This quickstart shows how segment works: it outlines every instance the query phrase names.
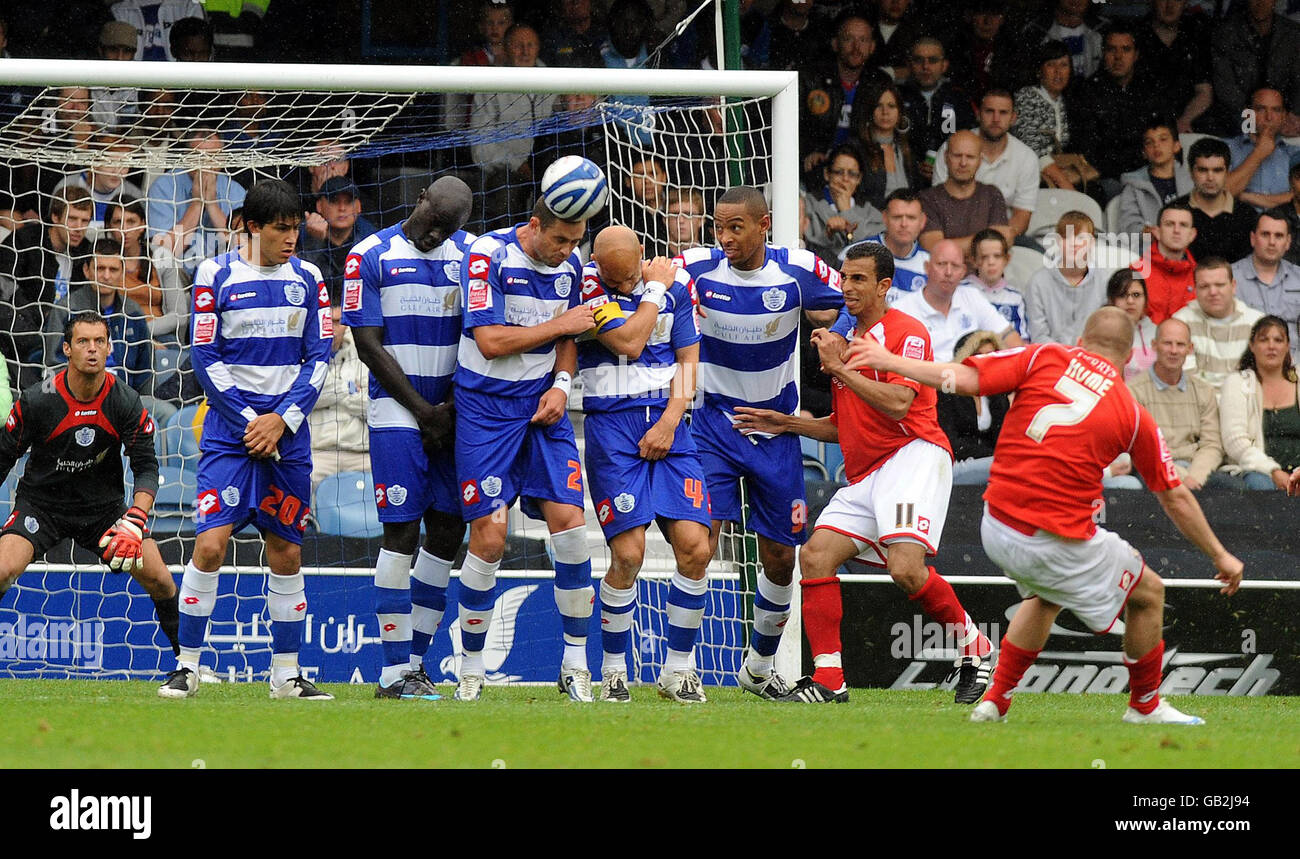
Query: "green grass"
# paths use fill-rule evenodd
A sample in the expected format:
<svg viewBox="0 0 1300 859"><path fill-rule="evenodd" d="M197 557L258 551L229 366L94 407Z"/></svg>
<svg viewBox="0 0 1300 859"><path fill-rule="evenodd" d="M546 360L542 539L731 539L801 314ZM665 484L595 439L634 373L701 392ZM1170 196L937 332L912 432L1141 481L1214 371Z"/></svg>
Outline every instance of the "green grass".
<svg viewBox="0 0 1300 859"><path fill-rule="evenodd" d="M437 702L373 700L373 686L327 684L339 701L319 703L268 700L265 683L204 686L198 698L179 701L158 699L153 682L1 680L0 693L7 737L0 747L0 768L190 768L199 759L209 768L262 767L611 767L622 768L717 767L831 768L1026 767L1090 768L1099 759L1109 768L1239 768L1300 766L1300 699L1204 697L1176 699L1178 706L1207 718L1207 726L1195 728L1131 726L1120 723L1125 696L1019 695L1007 724L970 724L968 707L952 704L951 693L856 690L846 705L775 705L730 689L708 689L709 704L690 708L659 700L651 687L634 688L631 705L574 705L546 687L488 687L481 702L461 705L447 697Z"/></svg>

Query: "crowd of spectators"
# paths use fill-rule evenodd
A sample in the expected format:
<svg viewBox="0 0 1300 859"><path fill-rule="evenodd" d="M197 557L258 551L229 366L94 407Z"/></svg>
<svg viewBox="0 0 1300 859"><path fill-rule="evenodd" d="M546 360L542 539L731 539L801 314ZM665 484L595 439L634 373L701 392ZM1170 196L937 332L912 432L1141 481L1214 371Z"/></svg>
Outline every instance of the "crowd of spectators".
<svg viewBox="0 0 1300 859"><path fill-rule="evenodd" d="M1276 485L1275 474L1300 462L1300 416L1291 361L1300 355L1300 89L1300 13L1272 0L1157 0L1100 4L1081 0L746 0L740 3L743 67L798 72L801 243L833 262L857 241L887 244L898 268L889 301L923 318L943 356L1028 342L1074 342L1091 310L1110 302L1135 320L1134 356L1124 375L1162 407L1188 449L1184 470L1203 486L1235 473L1243 486ZM286 134L274 96L253 90L197 104L191 94L132 88L66 86L47 90L0 89L0 119L28 138L89 156L58 169L13 162L0 168L0 378L5 394L43 378L61 361L48 344L64 313L94 306L113 320L113 366L166 416L198 395L172 372L160 389L156 363L184 366L191 275L200 260L237 246L243 193L259 173L229 165L222 153L282 145ZM601 162L619 195L610 217L641 232L650 255L710 244L713 197L730 182L725 109L714 100L646 122L646 96L482 93L412 102L443 131L459 135L438 162L475 188L474 231L507 226L531 211L541 173L558 155L580 150ZM562 0L534 3L475 0L438 19L448 29L429 35L446 63L476 66L711 69L718 65L713 14L686 0ZM142 62L358 58L350 47L287 50L282 26L291 5L273 2L205 4L199 0L81 0L0 24L0 54ZM344 148L322 133L312 166L274 171L298 185L304 205L299 255L319 266L336 307L351 245L392 221L374 165L354 166ZM364 448L364 399L353 347L342 330L323 421L333 424L337 465ZM996 432L997 403L949 403L975 451ZM1081 191L1107 213L1104 220L1077 209L1034 221L1045 192ZM338 11L294 8L306 32L356 38ZM1133 265L1097 254L1116 234L1143 239ZM187 152L183 166L142 166L132 151ZM1190 430L1210 422L1203 392L1212 391L1221 434ZM614 135L629 157L606 162L605 136ZM605 122L563 119L589 117L599 102L615 103ZM818 398L816 368L805 368L809 405ZM1032 271L1013 264L1023 252L1044 255ZM752 164L744 181L762 185L771 177Z"/></svg>

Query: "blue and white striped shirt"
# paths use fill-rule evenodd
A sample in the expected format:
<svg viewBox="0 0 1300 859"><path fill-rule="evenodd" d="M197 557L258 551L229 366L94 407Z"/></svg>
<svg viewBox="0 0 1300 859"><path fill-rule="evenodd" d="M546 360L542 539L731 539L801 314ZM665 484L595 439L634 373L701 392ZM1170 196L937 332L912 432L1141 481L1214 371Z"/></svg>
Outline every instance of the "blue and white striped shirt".
<svg viewBox="0 0 1300 859"><path fill-rule="evenodd" d="M418 250L404 234L401 223L365 238L352 249L345 264L341 322L350 327L382 327L382 347L396 360L414 389L424 400L435 405L447 400L455 371L462 323L461 270L465 254L476 237L461 230L427 253ZM418 428L415 418L382 387L372 373L369 382L370 403L367 423L373 428Z"/></svg>
<svg viewBox="0 0 1300 859"><path fill-rule="evenodd" d="M583 410L587 412L604 411L638 407L664 407L671 394L671 384L676 371L676 350L699 342L701 337L693 306L689 274L678 268L676 278L661 301L656 324L640 356L630 361L614 354L594 337L579 340L578 367L583 386ZM608 331L621 327L641 303L645 283L639 283L631 295L624 295L603 285L594 262L589 262L583 269L582 301L594 308L611 301L621 306L624 316L611 319L599 330Z"/></svg>
<svg viewBox="0 0 1300 859"><path fill-rule="evenodd" d="M254 266L234 251L201 262L193 286L193 312L191 322L191 362L212 410L223 420L206 422L205 432L216 431L228 440L242 441L247 424L261 414L279 413L290 431L297 432L319 397L330 357L333 326L328 294L317 267L296 258L273 268Z"/></svg>
<svg viewBox="0 0 1300 859"><path fill-rule="evenodd" d="M534 326L554 319L579 303L581 262L576 252L554 268L531 258L518 243L517 226L482 235L471 246L461 272L465 310L455 381L458 388L506 398L535 400L551 386L555 360L555 340L521 353L487 359L480 353L472 329L482 325Z"/></svg>
<svg viewBox="0 0 1300 859"><path fill-rule="evenodd" d="M790 415L796 409L798 368L795 358L801 311L837 309L844 305L839 272L811 252L768 245L764 264L754 271L738 271L731 266L722 250L715 248L689 249L676 258L694 281L699 302L707 314L700 320L701 339L699 381L705 404L729 410L739 405L774 409Z"/></svg>

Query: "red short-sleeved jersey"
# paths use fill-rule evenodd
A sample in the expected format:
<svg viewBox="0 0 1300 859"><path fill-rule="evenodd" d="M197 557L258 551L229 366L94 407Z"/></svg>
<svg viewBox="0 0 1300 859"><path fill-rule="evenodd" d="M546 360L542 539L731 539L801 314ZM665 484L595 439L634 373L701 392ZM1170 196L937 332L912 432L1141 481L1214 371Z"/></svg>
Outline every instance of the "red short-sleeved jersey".
<svg viewBox="0 0 1300 859"><path fill-rule="evenodd" d="M1121 452L1130 452L1134 467L1152 491L1162 491L1181 485L1173 461L1155 422L1124 385L1122 371L1103 358L1079 348L1053 344L1038 344L969 358L964 362L978 371L981 395L1016 392L998 439L985 500L993 511L1066 538L1088 539L1096 532L1095 516L1102 502L1102 472Z"/></svg>
<svg viewBox="0 0 1300 859"><path fill-rule="evenodd" d="M832 380L832 421L838 426L848 481L855 484L878 468L903 446L919 438L932 442L951 454L951 446L937 419L935 390L899 375L866 369L858 372L874 381L902 385L917 393L902 421L894 420L866 402L837 378ZM921 322L906 314L891 308L868 332L857 330L855 334L871 336L892 352L906 357L932 361L933 357L928 331Z"/></svg>

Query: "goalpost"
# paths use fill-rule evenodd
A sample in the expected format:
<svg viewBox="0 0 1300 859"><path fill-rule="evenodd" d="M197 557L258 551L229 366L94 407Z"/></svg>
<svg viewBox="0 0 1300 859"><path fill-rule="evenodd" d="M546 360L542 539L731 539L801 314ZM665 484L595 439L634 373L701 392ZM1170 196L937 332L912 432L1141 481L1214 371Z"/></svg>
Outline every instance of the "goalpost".
<svg viewBox="0 0 1300 859"><path fill-rule="evenodd" d="M468 231L504 225L529 208L543 162L568 154L584 154L604 166L612 190L607 212L590 223L589 237L607 222L627 223L646 238L647 253L668 251L698 227L704 244L714 198L731 183L759 184L767 191L773 212L772 243L798 245L798 80L793 72L214 64L0 59L0 86L41 88L28 103L0 118L0 163L7 164L14 217L34 209L48 230L57 177L91 184L99 211L113 181L136 181L151 219L167 208L150 181L169 172L218 171L237 184L271 176L297 180L304 193L343 170L375 229L391 226L406 216L420 189L442 172L458 174L474 187L476 203ZM60 551L24 574L0 611L0 675L154 677L171 667L172 656L155 632L151 604L138 586L112 575L88 553ZM368 475L349 471L320 483L303 556L312 612L302 662L321 679L374 682L380 657L368 582L380 531L373 507L375 488ZM151 336L151 380L139 390L161 404L158 449L163 476L154 528L165 558L178 573L192 546L197 445L182 322L178 335ZM532 680L531 661L548 663L559 649L553 600L528 597L549 587L549 549L544 524L523 518L515 508L486 659L490 680ZM255 534L235 539L233 562L225 567L203 661L208 679L261 677L270 661L263 610L264 563ZM729 538L710 567L710 602L696 657L705 683L732 682L744 645L757 562L751 540L739 533ZM652 680L664 653L665 606L673 559L665 542L651 528L634 629L633 680ZM156 289L179 291L181 314L188 308L187 267L228 247L224 226L205 222L191 233L149 229L135 256L162 275ZM426 664L434 679L455 675L459 642L453 583L444 620ZM798 588L776 667L792 679L801 673ZM531 171L499 168L484 158L532 139ZM23 381L48 375L52 362L38 350L8 356ZM609 558L588 497L588 533L594 574L602 575ZM91 113L116 103L134 103L119 129L95 129ZM66 307L81 275L74 270L45 314ZM14 272L0 271L0 303L14 300ZM668 204L685 205L701 197L705 210L664 217ZM8 516L15 476L0 487L0 512ZM118 239L128 234L95 222L91 234ZM210 132L224 139L221 148L188 142ZM580 398L576 391L569 411L581 440ZM227 216L237 200L216 201Z"/></svg>

